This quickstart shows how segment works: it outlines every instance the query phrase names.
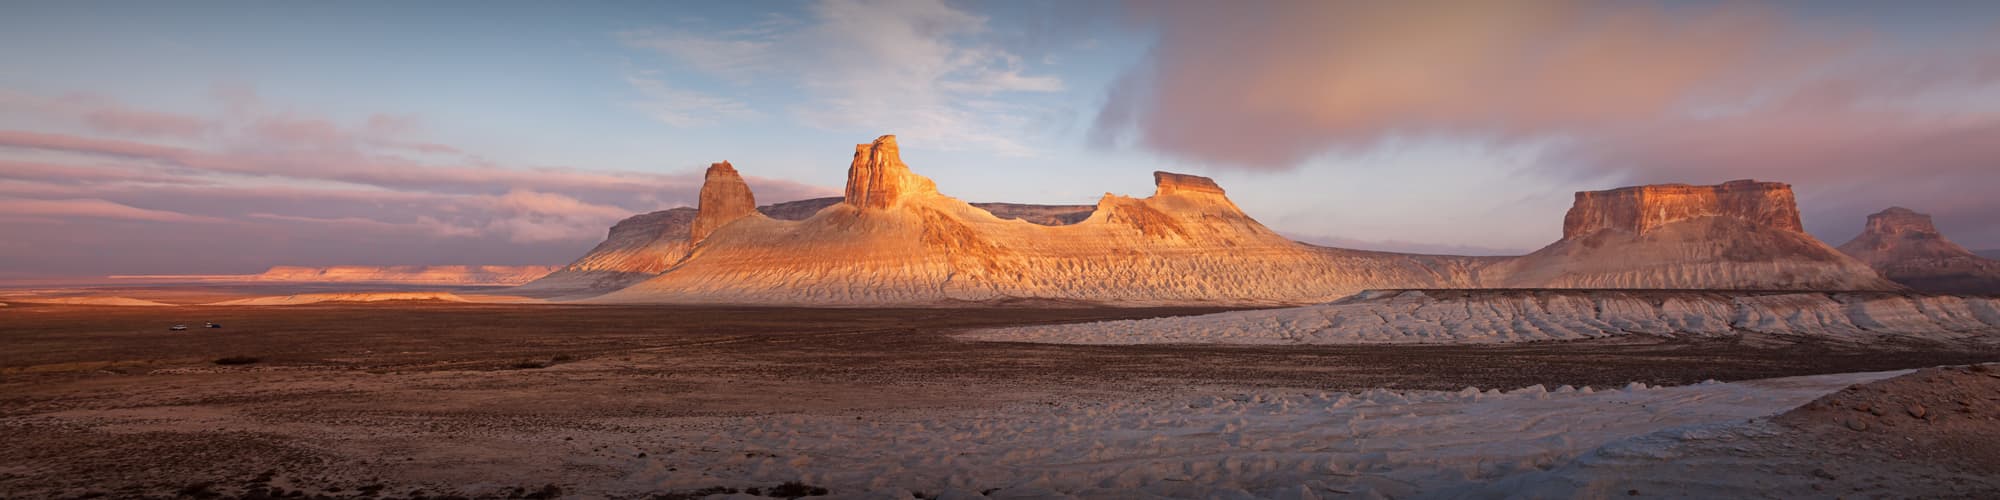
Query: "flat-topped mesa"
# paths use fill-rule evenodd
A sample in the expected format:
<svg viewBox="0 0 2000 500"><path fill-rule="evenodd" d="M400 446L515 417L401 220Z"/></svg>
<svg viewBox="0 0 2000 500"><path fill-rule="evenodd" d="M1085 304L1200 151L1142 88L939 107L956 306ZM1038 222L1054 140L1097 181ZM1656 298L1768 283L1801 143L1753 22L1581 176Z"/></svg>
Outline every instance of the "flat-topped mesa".
<svg viewBox="0 0 2000 500"><path fill-rule="evenodd" d="M1841 251L1877 266L1900 264L1926 259L1978 259L1977 255L1949 240L1934 226L1931 216L1901 207L1892 207L1868 216L1866 227L1862 233L1839 247Z"/></svg>
<svg viewBox="0 0 2000 500"><path fill-rule="evenodd" d="M1706 217L1728 217L1752 222L1764 227L1804 233L1794 196L1788 183L1736 180L1713 186L1698 186L1682 184L1647 185L1608 190L1577 192L1574 204L1565 217L1564 239L1585 236L1605 229L1619 229L1643 234L1675 222Z"/></svg>
<svg viewBox="0 0 2000 500"><path fill-rule="evenodd" d="M1939 293L2000 293L2000 262L1983 257L1951 241L1936 228L1930 216L1901 207L1891 207L1868 217L1866 229L1850 241L1838 247L1839 251L1867 263L1883 276L1916 290Z"/></svg>
<svg viewBox="0 0 2000 500"><path fill-rule="evenodd" d="M1901 207L1892 207L1869 216L1864 234L1887 236L1902 236L1908 238L1942 238L1941 233L1936 229L1931 216Z"/></svg>
<svg viewBox="0 0 2000 500"><path fill-rule="evenodd" d="M699 194L698 214L689 227L689 241L698 243L720 227L757 211L754 196L745 182L728 161L712 164L706 171L704 183Z"/></svg>
<svg viewBox="0 0 2000 500"><path fill-rule="evenodd" d="M849 170L845 193L845 203L864 209L872 208L881 209L893 206L906 195L914 193L936 193L936 186L930 179L914 174L900 158L899 149L894 135L883 135L870 144L858 144Z"/></svg>
<svg viewBox="0 0 2000 500"><path fill-rule="evenodd" d="M1207 177L1159 171L1153 172L1156 186L1155 196L1188 193L1194 193L1218 195L1225 195L1224 190L1211 179Z"/></svg>

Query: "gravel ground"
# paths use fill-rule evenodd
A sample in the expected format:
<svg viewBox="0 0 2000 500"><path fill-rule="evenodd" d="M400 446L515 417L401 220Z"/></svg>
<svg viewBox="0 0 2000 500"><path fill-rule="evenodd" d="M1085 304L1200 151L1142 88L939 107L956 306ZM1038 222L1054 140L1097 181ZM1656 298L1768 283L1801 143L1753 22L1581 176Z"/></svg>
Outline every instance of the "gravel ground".
<svg viewBox="0 0 2000 500"><path fill-rule="evenodd" d="M1640 339L1485 346L1221 347L1184 346L1061 346L957 341L948 335L969 328L1207 313L1213 309L814 309L483 305L399 303L281 307L112 308L16 304L0 311L0 440L0 497L301 495L403 497L450 495L521 496L579 491L618 472L595 469L579 456L628 452L601 437L667 429L693 433L716 419L794 415L867 419L904 413L1098 401L1142 395L1165 397L1216 388L1295 388L1333 392L1377 388L1455 390L1466 387L1669 385L1815 374L1873 371L2000 360L1999 352L1909 350L1871 352L1828 346ZM553 447L522 435L591 435L590 445ZM225 328L168 332L167 325L220 322Z"/></svg>

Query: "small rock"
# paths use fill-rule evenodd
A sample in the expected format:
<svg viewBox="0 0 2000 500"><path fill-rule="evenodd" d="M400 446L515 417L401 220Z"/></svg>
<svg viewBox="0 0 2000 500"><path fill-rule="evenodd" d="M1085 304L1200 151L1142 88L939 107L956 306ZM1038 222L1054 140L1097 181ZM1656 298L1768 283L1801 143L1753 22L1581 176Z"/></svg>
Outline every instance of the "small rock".
<svg viewBox="0 0 2000 500"><path fill-rule="evenodd" d="M1847 427L1855 431L1865 431L1869 428L1867 422L1857 419L1849 419L1845 422Z"/></svg>
<svg viewBox="0 0 2000 500"><path fill-rule="evenodd" d="M1877 407L1872 407L1867 411L1871 414L1877 416L1882 416L1886 414L1886 412L1883 408Z"/></svg>
<svg viewBox="0 0 2000 500"><path fill-rule="evenodd" d="M1923 419L1928 413L1927 408L1920 404L1915 403L1911 403L1905 410L1914 418Z"/></svg>

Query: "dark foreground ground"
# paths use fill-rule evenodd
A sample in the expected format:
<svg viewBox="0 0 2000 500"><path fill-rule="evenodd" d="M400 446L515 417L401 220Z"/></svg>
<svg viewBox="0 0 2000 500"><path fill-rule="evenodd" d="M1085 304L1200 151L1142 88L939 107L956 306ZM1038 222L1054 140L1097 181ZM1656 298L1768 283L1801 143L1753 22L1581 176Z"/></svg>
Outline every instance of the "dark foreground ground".
<svg viewBox="0 0 2000 500"><path fill-rule="evenodd" d="M427 485L484 482L530 497L548 486L539 478L565 475L562 461L526 447L479 440L490 433L616 427L622 422L780 414L837 415L987 407L1041 401L1072 401L1136 394L1167 394L1210 386L1280 387L1322 390L1508 388L1537 384L1609 387L1636 381L1655 385L1908 368L2000 360L2000 353L1923 350L1860 352L1808 345L1769 347L1730 341L1598 341L1499 346L1233 347L1157 346L1058 346L957 341L947 335L965 328L1206 313L1197 309L918 310L466 305L405 303L250 308L10 306L0 312L0 498L83 496L200 496L229 493L402 497L451 494ZM377 428L429 436L430 442L370 437ZM218 330L199 328L207 320L226 326ZM177 322L193 329L168 332Z"/></svg>

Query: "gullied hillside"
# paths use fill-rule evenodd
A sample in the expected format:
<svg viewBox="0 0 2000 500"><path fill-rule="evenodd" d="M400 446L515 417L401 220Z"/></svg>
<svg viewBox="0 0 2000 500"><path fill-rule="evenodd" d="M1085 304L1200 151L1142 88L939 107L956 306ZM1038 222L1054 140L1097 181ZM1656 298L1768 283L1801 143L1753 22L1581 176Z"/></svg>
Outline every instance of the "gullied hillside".
<svg viewBox="0 0 2000 500"><path fill-rule="evenodd" d="M1937 230L1930 216L1900 207L1893 207L1869 216L1865 231L1852 240L1840 246L1839 251L1865 262L1886 277L1917 290L1947 293L2000 293L2000 262L1976 254L1949 240Z"/></svg>
<svg viewBox="0 0 2000 500"><path fill-rule="evenodd" d="M1209 178L1156 172L1156 193L1145 199L1106 194L1083 220L1060 226L1001 218L993 212L938 193L933 181L911 172L901 160L894 136L886 136L856 147L843 200L801 221L788 221L752 214L718 229L669 272L591 301L791 304L796 305L932 305L969 302L1045 301L1132 304L1218 303L1237 304L1296 304L1330 300L1367 288L1387 286L1460 287L1477 285L1476 268L1487 261L1472 258L1404 255L1316 248L1290 241L1243 214Z"/></svg>
<svg viewBox="0 0 2000 500"><path fill-rule="evenodd" d="M1666 184L1577 193L1575 202L1565 218L1564 238L1533 253L1497 265L1486 274L1503 278L1490 284L1512 288L1613 288L1887 290L1900 288L1876 274L1868 266L1841 253L1803 231L1791 187L1782 183L1741 180L1712 186Z"/></svg>

